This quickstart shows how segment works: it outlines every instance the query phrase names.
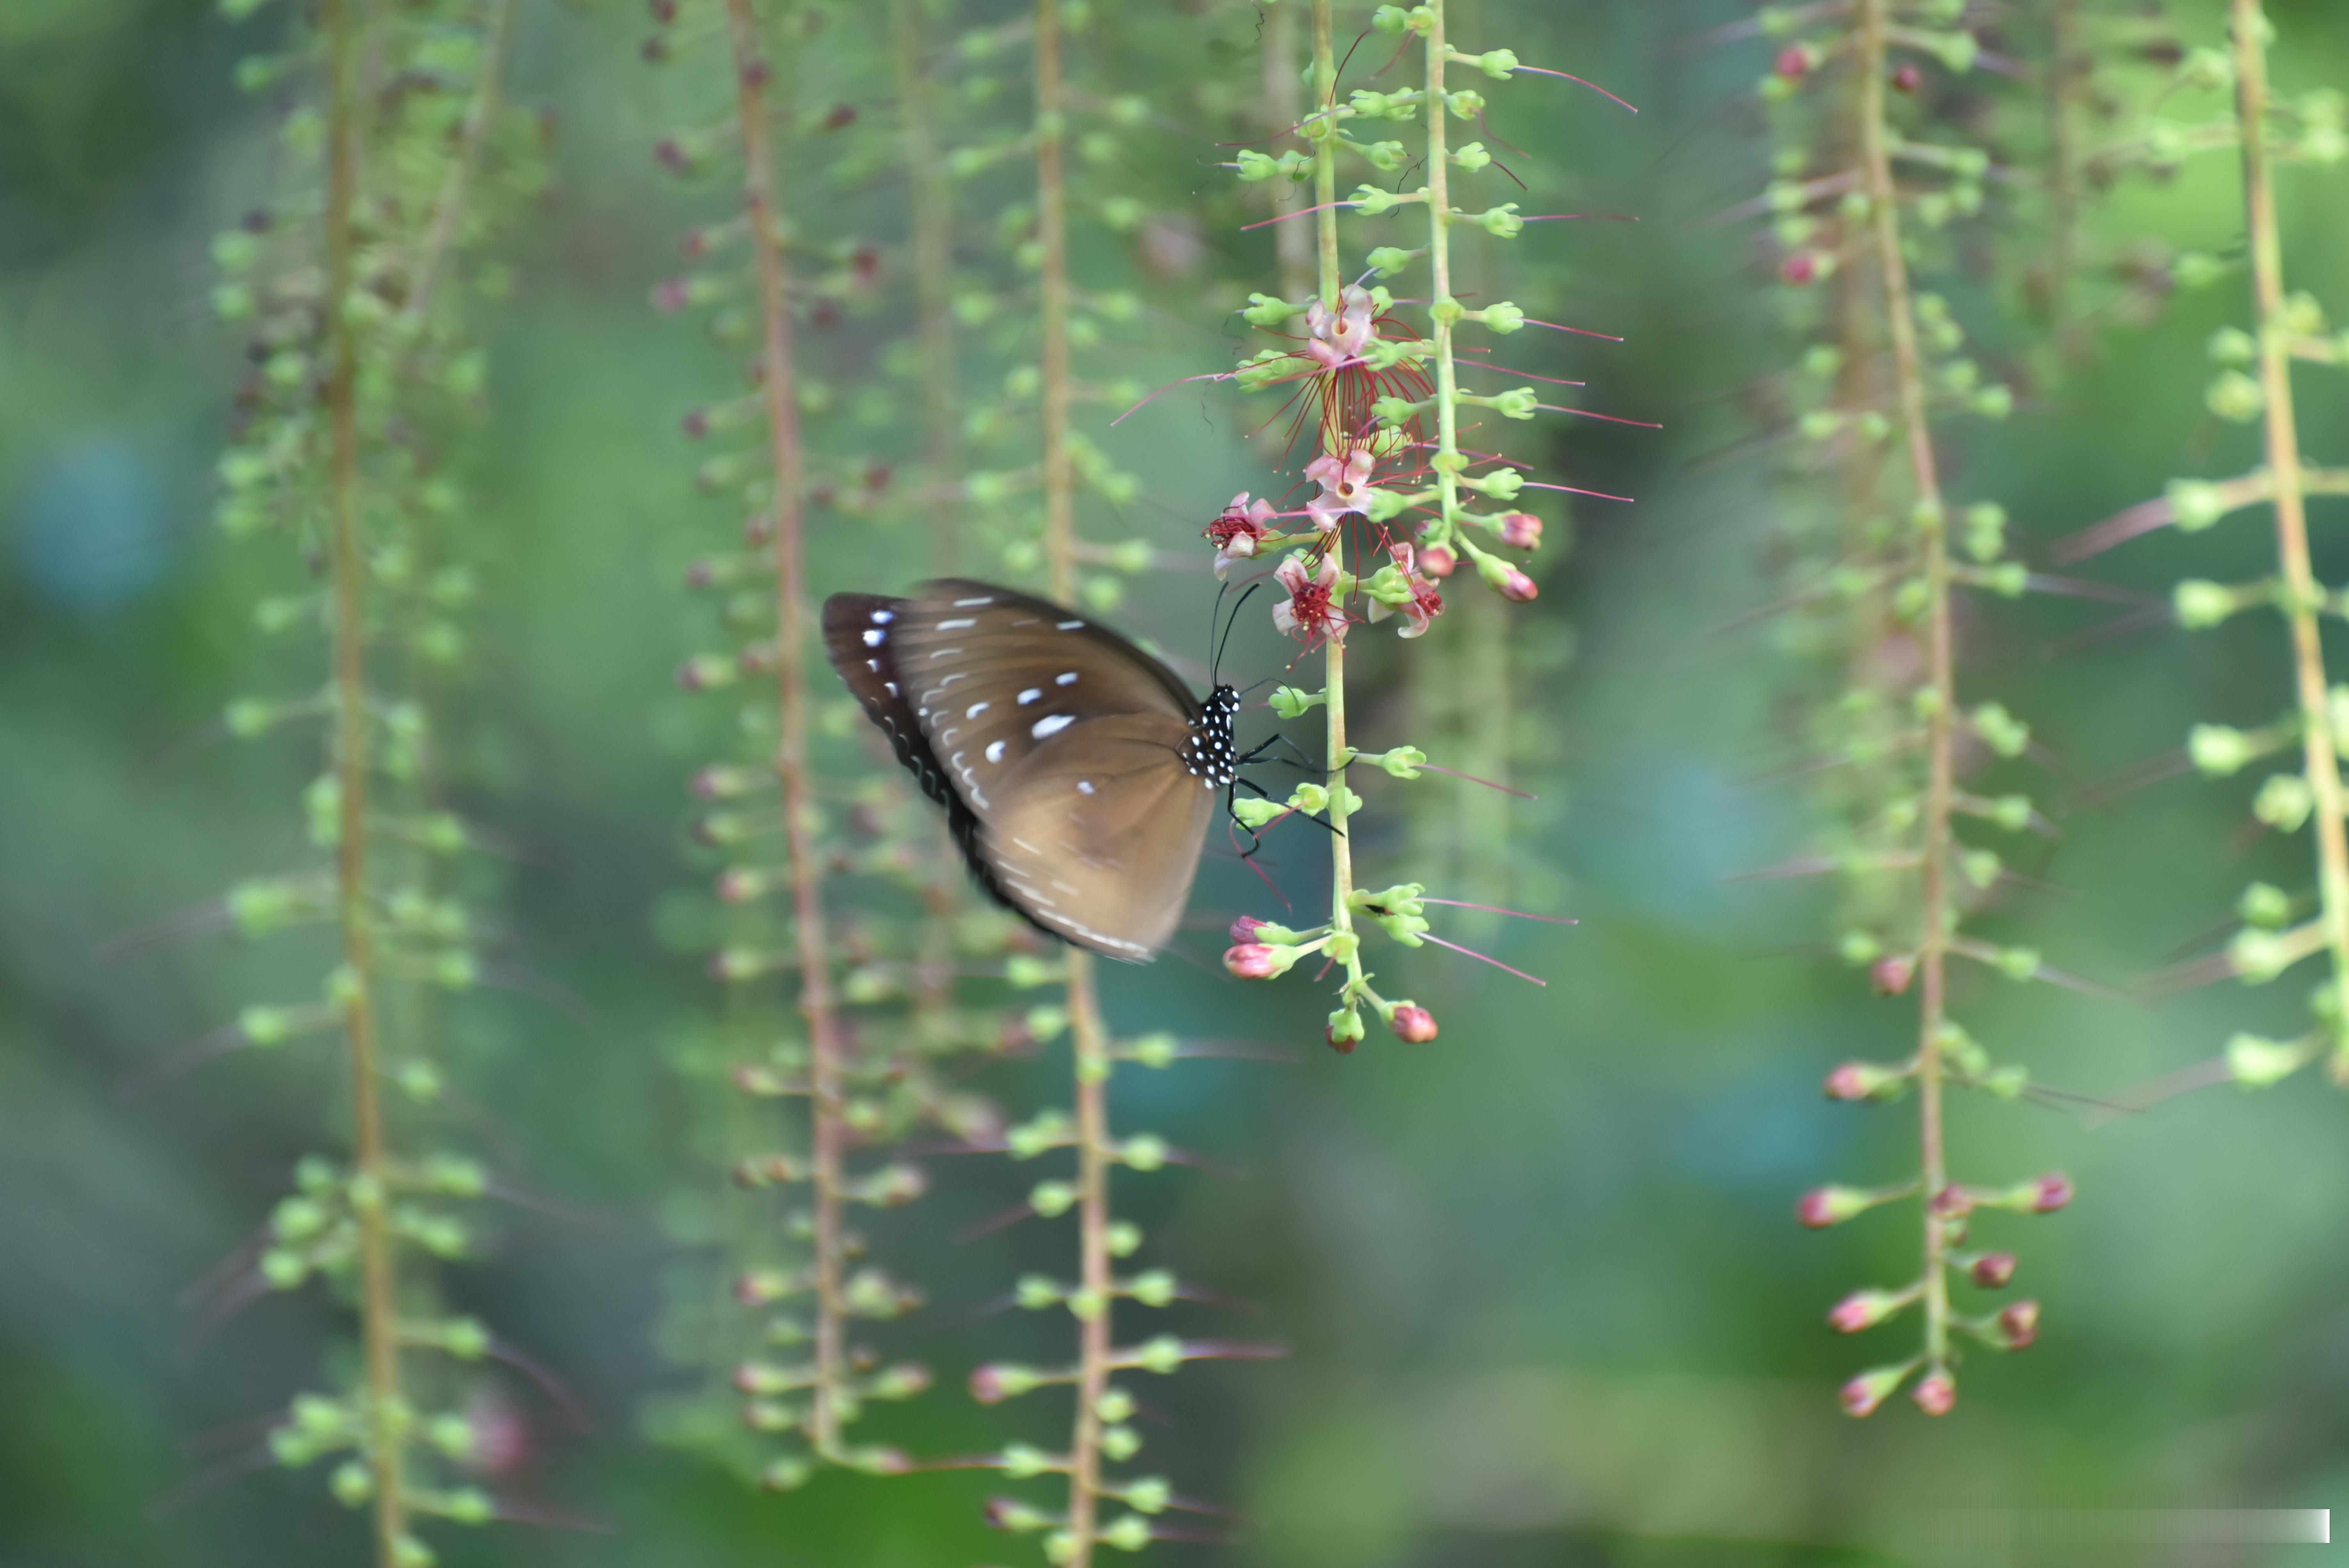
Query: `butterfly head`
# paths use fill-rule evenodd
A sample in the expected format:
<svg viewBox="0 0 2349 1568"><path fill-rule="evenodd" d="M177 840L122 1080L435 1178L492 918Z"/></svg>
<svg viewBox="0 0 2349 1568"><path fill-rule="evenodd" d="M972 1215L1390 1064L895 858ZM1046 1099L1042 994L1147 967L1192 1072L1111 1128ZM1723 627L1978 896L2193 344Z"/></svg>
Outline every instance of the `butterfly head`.
<svg viewBox="0 0 2349 1568"><path fill-rule="evenodd" d="M1229 787L1237 777L1237 755L1234 736L1234 723L1240 706L1240 696L1232 686L1218 684L1206 701L1182 754L1185 765L1190 773L1210 788Z"/></svg>

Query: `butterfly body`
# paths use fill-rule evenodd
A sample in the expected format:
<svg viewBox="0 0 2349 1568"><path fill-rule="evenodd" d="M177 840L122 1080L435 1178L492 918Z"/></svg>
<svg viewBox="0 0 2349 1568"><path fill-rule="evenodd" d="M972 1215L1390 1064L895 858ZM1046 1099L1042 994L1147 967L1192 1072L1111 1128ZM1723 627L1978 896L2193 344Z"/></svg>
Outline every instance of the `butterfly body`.
<svg viewBox="0 0 2349 1568"><path fill-rule="evenodd" d="M1238 761L1232 732L1239 698L1222 685L1203 703L1163 664L1114 633L1043 599L983 583L953 578L926 583L906 598L838 593L825 602L823 623L828 656L925 792L947 810L950 832L988 893L1051 936L1136 963L1154 955L1179 921L1219 792L1233 784Z"/></svg>

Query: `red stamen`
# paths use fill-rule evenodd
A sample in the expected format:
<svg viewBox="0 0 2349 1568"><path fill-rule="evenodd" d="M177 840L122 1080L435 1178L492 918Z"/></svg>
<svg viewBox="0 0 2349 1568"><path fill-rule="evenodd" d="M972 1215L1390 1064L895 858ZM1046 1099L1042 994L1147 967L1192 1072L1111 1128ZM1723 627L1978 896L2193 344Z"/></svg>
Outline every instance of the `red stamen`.
<svg viewBox="0 0 2349 1568"><path fill-rule="evenodd" d="M1422 894L1418 902L1498 913L1550 923L1578 924L1578 920L1571 917L1552 917L1479 903L1430 897Z"/></svg>
<svg viewBox="0 0 2349 1568"><path fill-rule="evenodd" d="M1546 987L1547 982L1469 948L1446 941L1429 933L1420 933L1423 939L1485 963L1539 986Z"/></svg>
<svg viewBox="0 0 2349 1568"><path fill-rule="evenodd" d="M1637 115L1640 111L1626 100L1586 79L1568 73L1520 64L1514 68L1517 70L1550 76L1571 81L1586 87Z"/></svg>
<svg viewBox="0 0 2349 1568"><path fill-rule="evenodd" d="M1556 412L1622 424L1657 429L1664 428L1659 423L1608 415L1567 407L1536 404L1537 408L1546 411Z"/></svg>

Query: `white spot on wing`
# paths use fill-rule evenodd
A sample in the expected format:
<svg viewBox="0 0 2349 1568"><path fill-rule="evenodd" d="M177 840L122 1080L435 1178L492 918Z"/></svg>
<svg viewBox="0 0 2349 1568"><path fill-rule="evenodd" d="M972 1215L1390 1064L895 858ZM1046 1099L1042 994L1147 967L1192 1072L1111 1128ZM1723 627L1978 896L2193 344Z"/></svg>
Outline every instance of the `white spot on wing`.
<svg viewBox="0 0 2349 1568"><path fill-rule="evenodd" d="M886 624L895 619L894 612L885 609L872 611L870 618L875 624Z"/></svg>
<svg viewBox="0 0 2349 1568"><path fill-rule="evenodd" d="M1081 628L1087 624L1080 619L1074 619L1056 623L1056 628L1064 631Z"/></svg>
<svg viewBox="0 0 2349 1568"><path fill-rule="evenodd" d="M1006 741L999 739L989 743L985 751L986 759L991 763L1000 763L1006 748ZM1089 786L1081 786L1081 788L1089 788Z"/></svg>
<svg viewBox="0 0 2349 1568"><path fill-rule="evenodd" d="M989 701L983 700L970 706L967 710L966 718L976 719L992 705Z"/></svg>
<svg viewBox="0 0 2349 1568"><path fill-rule="evenodd" d="M964 608L984 606L994 603L992 596L981 596L973 598L958 599L952 602L952 606L956 608Z"/></svg>
<svg viewBox="0 0 2349 1568"><path fill-rule="evenodd" d="M936 629L939 631L967 629L976 625L975 618L962 617L944 620L936 623Z"/></svg>
<svg viewBox="0 0 2349 1568"><path fill-rule="evenodd" d="M1040 698L1042 693L1040 688L1026 688L1018 694L1016 701L1021 706L1029 705Z"/></svg>
<svg viewBox="0 0 2349 1568"><path fill-rule="evenodd" d="M1055 680L1056 685L1065 686L1074 684L1079 677L1077 672L1071 671L1056 676Z"/></svg>
<svg viewBox="0 0 2349 1568"><path fill-rule="evenodd" d="M1075 721L1070 715L1053 715L1039 720L1031 727L1031 735L1037 739L1041 740L1058 733Z"/></svg>
<svg viewBox="0 0 2349 1568"><path fill-rule="evenodd" d="M1076 787L1080 793L1090 796L1096 792L1094 785L1089 780L1080 780Z"/></svg>
<svg viewBox="0 0 2349 1568"><path fill-rule="evenodd" d="M877 629L869 629L863 633L863 639L866 646L878 647L885 641L885 633Z"/></svg>

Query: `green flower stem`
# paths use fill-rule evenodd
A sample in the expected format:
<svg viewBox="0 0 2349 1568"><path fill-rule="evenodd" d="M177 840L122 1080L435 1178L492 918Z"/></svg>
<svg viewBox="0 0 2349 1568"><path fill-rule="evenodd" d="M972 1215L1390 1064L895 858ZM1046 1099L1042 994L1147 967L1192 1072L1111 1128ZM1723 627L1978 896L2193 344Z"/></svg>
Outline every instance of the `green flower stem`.
<svg viewBox="0 0 2349 1568"><path fill-rule="evenodd" d="M358 115L354 56L358 22L344 0L324 0L319 15L329 78L325 230L327 263L326 311L331 361L326 390L329 431L336 711L333 738L339 809L337 884L345 996L343 1008L352 1073L354 1145L352 1181L359 1241L360 1305L376 1552L379 1568L402 1568L409 1548L403 1454L405 1436L398 1341L396 1262L386 1202L388 1160L378 1070L375 966L367 898L368 700L360 512L356 331L347 307L354 284ZM362 1186L374 1201L357 1202Z"/></svg>
<svg viewBox="0 0 2349 1568"><path fill-rule="evenodd" d="M2313 796L2322 925L2336 989L2349 979L2349 833L2332 722L2317 607L2324 602L2311 564L2302 469L2291 373L2292 346L2286 325L2280 226L2265 136L2268 105L2265 24L2259 0L2233 0L2232 21L2246 216L2258 325L2259 374L2264 398L2263 438L2272 491L2278 553L2285 586L2282 603L2291 627L2307 783ZM2337 1077L2349 1059L2349 1027L2337 1006L2331 1013Z"/></svg>
<svg viewBox="0 0 2349 1568"><path fill-rule="evenodd" d="M1090 1568L1097 1543L1101 1484L1102 1397L1108 1388L1112 1365L1110 1169L1116 1153L1110 1130L1106 1096L1114 1058L1099 1007L1092 954L1072 946L1068 952L1066 988L1072 1047L1077 1133L1081 1287L1097 1309L1079 1318L1081 1343L1068 1471L1070 1493L1066 1527L1071 1568ZM1069 442L1073 396L1069 338L1071 295L1067 254L1064 159L1066 101L1061 68L1061 0L1038 0L1035 15L1035 95L1040 266L1042 471L1046 562L1051 595L1064 604L1075 599L1074 473Z"/></svg>
<svg viewBox="0 0 2349 1568"><path fill-rule="evenodd" d="M410 273L410 285L403 314L411 323L423 323L442 267L457 242L471 181L484 144L498 118L502 86L519 0L493 0L485 27L487 42L476 89L460 130L460 143L436 201L432 223Z"/></svg>
<svg viewBox="0 0 2349 1568"><path fill-rule="evenodd" d="M1943 1125L1943 1036L1946 1020L1946 963L1950 943L1948 875L1951 851L1955 704L1950 564L1941 524L1942 496L1928 415L1925 377L1904 253L1899 193L1891 170L1892 136L1887 121L1889 0L1860 0L1857 68L1861 96L1861 171L1881 284L1900 426L1920 519L1933 519L1922 526L1922 573L1926 587L1928 681L1932 696L1924 722L1929 776L1920 827L1920 926L1917 954L1920 1016L1917 1068L1923 1193L1925 1344L1928 1358L1936 1367L1947 1361L1951 1307L1945 1262L1949 1245L1945 1220L1934 1212L1932 1198L1948 1184Z"/></svg>
<svg viewBox="0 0 2349 1568"><path fill-rule="evenodd" d="M842 1047L832 985L831 951L822 895L823 859L811 832L817 809L807 759L805 660L809 620L802 542L805 480L792 336L790 285L784 263L764 85L767 74L752 0L727 0L743 157L744 204L753 246L761 330L761 358L771 459L779 741L774 764L781 789L801 985L799 1005L808 1030L812 1143L811 1173L816 1306L808 1436L818 1455L835 1458L846 1379L841 1181L846 1130L842 1116Z"/></svg>
<svg viewBox="0 0 2349 1568"><path fill-rule="evenodd" d="M916 314L916 338L920 356L927 516L933 541L933 569L944 575L957 570L961 515L948 482L957 468L958 428L954 404L957 382L952 294L952 205L944 163L936 150L930 77L924 61L925 24L919 0L892 0L893 39L901 134L907 173Z"/></svg>

